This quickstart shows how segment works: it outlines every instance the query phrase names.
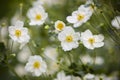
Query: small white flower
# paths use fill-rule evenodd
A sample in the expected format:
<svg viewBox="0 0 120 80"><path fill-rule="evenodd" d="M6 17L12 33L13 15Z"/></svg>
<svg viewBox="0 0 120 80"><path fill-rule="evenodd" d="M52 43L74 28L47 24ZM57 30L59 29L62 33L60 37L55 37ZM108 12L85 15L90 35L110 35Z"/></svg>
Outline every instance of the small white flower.
<svg viewBox="0 0 120 80"><path fill-rule="evenodd" d="M15 72L21 77L25 76L27 73L25 70L23 65L19 64L16 66L15 67Z"/></svg>
<svg viewBox="0 0 120 80"><path fill-rule="evenodd" d="M71 76L71 80L83 80L79 77Z"/></svg>
<svg viewBox="0 0 120 80"><path fill-rule="evenodd" d="M57 64L57 61L51 60L49 60L47 66L48 64L48 68L46 73L49 74L53 74L59 70L59 64Z"/></svg>
<svg viewBox="0 0 120 80"><path fill-rule="evenodd" d="M69 16L66 18L68 22L74 24L73 26L76 27L82 26L81 25L89 20L92 14L92 10L90 10L90 8L84 5L82 5L77 9L79 10L74 11L72 14L72 16Z"/></svg>
<svg viewBox="0 0 120 80"><path fill-rule="evenodd" d="M44 54L49 58L53 60L57 60L56 59L58 55L58 53L56 49L57 48L50 47L46 47L44 51Z"/></svg>
<svg viewBox="0 0 120 80"><path fill-rule="evenodd" d="M112 21L111 23L113 27L117 28L115 29L120 29L120 16L116 16Z"/></svg>
<svg viewBox="0 0 120 80"><path fill-rule="evenodd" d="M26 63L28 59L31 55L32 54L28 47L29 46L25 46L17 55L18 62L19 61L23 63Z"/></svg>
<svg viewBox="0 0 120 80"><path fill-rule="evenodd" d="M61 45L63 50L65 51L69 51L74 48L77 48L79 45L78 41L80 38L80 33L79 32L75 32L73 28L71 27L66 27L62 30L64 31L62 31L58 34L58 38L60 42L61 40Z"/></svg>
<svg viewBox="0 0 120 80"><path fill-rule="evenodd" d="M100 34L98 35L93 35L91 31L90 30L86 30L86 31L81 33L81 40L83 44L86 48L91 49L98 48L104 46L104 41L103 43L104 37L104 36Z"/></svg>
<svg viewBox="0 0 120 80"><path fill-rule="evenodd" d="M94 0L87 0L86 2L86 6L88 6L91 11L94 12L94 9L95 11L97 7L95 5L93 1Z"/></svg>
<svg viewBox="0 0 120 80"><path fill-rule="evenodd" d="M64 72L65 71L62 71L57 74L57 78L53 80L71 80L71 76L66 76Z"/></svg>
<svg viewBox="0 0 120 80"><path fill-rule="evenodd" d="M37 0L33 2L33 6L40 6L44 4L41 0Z"/></svg>
<svg viewBox="0 0 120 80"><path fill-rule="evenodd" d="M42 25L44 23L48 16L48 14L47 14L42 6L35 6L31 8L30 8L27 13L27 15L30 20L29 26L30 25Z"/></svg>
<svg viewBox="0 0 120 80"><path fill-rule="evenodd" d="M94 75L90 73L86 74L83 78L85 80L94 80L95 79L95 75Z"/></svg>
<svg viewBox="0 0 120 80"><path fill-rule="evenodd" d="M46 72L47 66L45 62L44 60L43 62L43 60L40 56L36 55L34 56L30 56L28 62L25 67L25 70L29 72L33 73L34 76L40 76L41 74Z"/></svg>
<svg viewBox="0 0 120 80"><path fill-rule="evenodd" d="M25 43L29 42L30 38L30 36L28 34L28 29L23 27L24 23L21 21L17 21L15 25L13 26L9 26L9 35L12 39L13 40L20 43Z"/></svg>
<svg viewBox="0 0 120 80"><path fill-rule="evenodd" d="M65 27L65 23L63 21L57 20L55 23L55 29L59 31L62 31Z"/></svg>
<svg viewBox="0 0 120 80"><path fill-rule="evenodd" d="M88 55L85 55L81 57L82 62L85 64L92 64L93 62L93 61L92 57Z"/></svg>

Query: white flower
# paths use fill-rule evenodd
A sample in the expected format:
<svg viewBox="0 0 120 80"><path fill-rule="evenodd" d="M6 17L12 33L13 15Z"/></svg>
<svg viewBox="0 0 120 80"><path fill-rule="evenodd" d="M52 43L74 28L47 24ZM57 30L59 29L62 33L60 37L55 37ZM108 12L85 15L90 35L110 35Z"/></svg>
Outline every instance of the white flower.
<svg viewBox="0 0 120 80"><path fill-rule="evenodd" d="M44 4L43 1L39 0L37 0L33 2L33 6L40 6Z"/></svg>
<svg viewBox="0 0 120 80"><path fill-rule="evenodd" d="M28 62L25 67L25 70L29 72L33 73L34 76L40 76L41 74L46 72L47 66L45 62L44 60L43 62L43 60L40 56L36 55L34 56L30 56L28 60Z"/></svg>
<svg viewBox="0 0 120 80"><path fill-rule="evenodd" d="M48 64L48 68L46 73L49 74L53 74L59 70L59 63L58 65L57 61L51 60L49 60L47 66Z"/></svg>
<svg viewBox="0 0 120 80"><path fill-rule="evenodd" d="M32 54L28 47L29 46L25 46L18 54L17 57L18 61L23 62L21 63L26 63L28 59L31 55Z"/></svg>
<svg viewBox="0 0 120 80"><path fill-rule="evenodd" d="M18 75L22 77L28 73L26 72L23 65L19 64L16 66L15 67L15 71Z"/></svg>
<svg viewBox="0 0 120 80"><path fill-rule="evenodd" d="M83 80L79 77L71 76L71 80Z"/></svg>
<svg viewBox="0 0 120 80"><path fill-rule="evenodd" d="M94 12L94 9L95 11L97 7L95 5L93 1L94 0L87 0L86 2L86 6L88 6L91 11Z"/></svg>
<svg viewBox="0 0 120 80"><path fill-rule="evenodd" d="M81 40L83 44L86 48L91 49L102 47L104 44L103 39L104 41L104 36L100 34L98 35L93 35L91 31L90 30L86 30L86 31L81 33Z"/></svg>
<svg viewBox="0 0 120 80"><path fill-rule="evenodd" d="M27 15L30 20L29 26L30 25L42 25L44 23L48 16L48 14L47 14L42 6L35 6L31 8L30 8L28 12L27 11Z"/></svg>
<svg viewBox="0 0 120 80"><path fill-rule="evenodd" d="M72 16L69 16L66 18L68 22L74 24L73 26L76 27L82 26L81 25L89 20L92 14L92 10L89 9L91 8L84 6L86 5L82 5L77 9L79 10L77 10L72 13Z"/></svg>
<svg viewBox="0 0 120 80"><path fill-rule="evenodd" d="M58 55L58 53L56 49L57 48L50 47L46 47L44 51L44 54L49 58L53 60L57 60L56 59Z"/></svg>
<svg viewBox="0 0 120 80"><path fill-rule="evenodd" d="M58 38L60 42L61 40L61 45L63 50L65 51L69 51L74 48L77 48L79 45L78 41L80 38L80 33L73 31L75 30L71 27L66 27L62 30L64 31L62 31L58 34Z"/></svg>
<svg viewBox="0 0 120 80"><path fill-rule="evenodd" d="M83 78L85 80L94 80L95 79L95 75L94 75L90 73L86 74Z"/></svg>
<svg viewBox="0 0 120 80"><path fill-rule="evenodd" d="M62 71L57 74L57 78L53 80L71 80L71 76L66 76L64 72L65 71Z"/></svg>
<svg viewBox="0 0 120 80"><path fill-rule="evenodd" d="M13 26L9 26L9 35L12 39L13 40L20 43L25 43L29 42L30 38L30 36L28 34L28 29L23 27L24 23L21 21L17 21L15 25Z"/></svg>
<svg viewBox="0 0 120 80"><path fill-rule="evenodd" d="M92 64L93 62L93 61L92 57L88 55L85 55L81 57L82 62L85 64Z"/></svg>
<svg viewBox="0 0 120 80"><path fill-rule="evenodd" d="M65 23L63 21L57 20L55 23L55 29L59 31L62 31L65 27Z"/></svg>
<svg viewBox="0 0 120 80"><path fill-rule="evenodd" d="M120 29L120 16L116 16L112 21L111 23L113 27L117 28L115 29Z"/></svg>
<svg viewBox="0 0 120 80"><path fill-rule="evenodd" d="M104 63L104 59L102 57L98 56L95 58L95 64L98 65L102 65Z"/></svg>

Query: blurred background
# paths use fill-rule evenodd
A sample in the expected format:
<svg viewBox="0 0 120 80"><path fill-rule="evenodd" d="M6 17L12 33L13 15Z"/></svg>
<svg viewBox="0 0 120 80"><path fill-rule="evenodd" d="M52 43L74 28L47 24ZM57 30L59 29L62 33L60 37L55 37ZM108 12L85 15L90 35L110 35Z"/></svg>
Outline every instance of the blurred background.
<svg viewBox="0 0 120 80"><path fill-rule="evenodd" d="M105 41L105 46L99 49L96 49L96 55L102 57L104 61L103 65L94 67L95 70L97 70L93 73L103 73L107 75L116 74L119 78L120 76L120 45L115 42L111 37L109 37L103 27L106 26L101 24L104 23L103 17L102 19L101 16L94 18L95 16L94 14L89 22L93 23L92 26L101 33L105 35L106 36ZM44 7L49 16L49 20L53 21L54 22L57 20L61 20L67 23L66 18L69 15L80 6L80 5L85 3L87 1L83 0L40 0L44 3ZM0 0L0 27L5 26L10 26L12 18L16 15L16 13L20 11L20 7L22 4L22 12L23 18L26 18L26 14L29 8L31 7L34 0ZM99 12L103 11L107 16L109 21L110 21L116 16L120 16L120 0L94 0L95 3L98 8L98 14L99 16ZM47 33L47 31L42 29L39 36L42 39L40 41L43 43L38 43L39 41L39 39L37 39L38 35L35 34L37 33L33 33L33 35L36 35L33 39L36 43L38 45L37 49L41 48L39 46L45 47L49 45L55 44L57 42L50 42L48 39L49 36L50 38L50 34ZM9 70L8 68L2 60L3 57L0 57L1 58L0 67L0 80L19 80L17 76L13 75ZM10 64L13 65L13 69L17 70L19 75L25 74L25 72L21 70L23 70L25 63L22 64L24 65L17 64L22 62L18 61L23 58L18 59L18 53L17 55L16 53L16 57L14 57L10 60ZM79 47L85 50L83 51L78 50L80 49L75 50L76 53L82 53L78 55L83 55L89 53L92 57L92 51L86 49L82 46ZM6 46L5 48L5 44L1 43L5 41L2 40L0 40L0 56L4 56L2 55L5 54ZM87 29L88 24L85 24L81 27L76 29L76 31L81 31L81 32ZM114 39L120 42L119 38L118 38L112 33L111 29L107 28L114 37ZM27 47L25 50L26 52L28 49L28 54L26 55L30 55L31 54ZM113 16L112 11L116 12L115 13ZM96 33L93 28L93 30L91 29L94 32L92 33ZM118 33L120 33L120 30L117 30ZM96 22L96 19L98 19L98 22ZM18 50L17 48L15 51L17 53L17 49ZM32 28L30 28L33 30L36 30ZM3 33L7 33L9 32L5 32ZM24 51L23 55L25 53ZM95 27L98 26L97 28ZM23 54L19 55L20 56ZM27 25L26 23L25 25ZM48 23L49 25L49 22ZM24 56L25 58L25 55Z"/></svg>

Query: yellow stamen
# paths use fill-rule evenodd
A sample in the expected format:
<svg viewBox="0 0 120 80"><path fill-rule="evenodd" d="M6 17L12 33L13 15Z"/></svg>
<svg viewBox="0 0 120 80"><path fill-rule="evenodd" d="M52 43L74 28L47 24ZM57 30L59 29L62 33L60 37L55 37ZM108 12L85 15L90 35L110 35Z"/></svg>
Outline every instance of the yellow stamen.
<svg viewBox="0 0 120 80"><path fill-rule="evenodd" d="M64 26L63 23L59 22L57 26L58 29L61 30L65 27Z"/></svg>
<svg viewBox="0 0 120 80"><path fill-rule="evenodd" d="M20 37L22 33L21 30L16 30L15 32L15 36Z"/></svg>
<svg viewBox="0 0 120 80"><path fill-rule="evenodd" d="M35 18L37 20L41 20L42 16L39 14L37 14Z"/></svg>
<svg viewBox="0 0 120 80"><path fill-rule="evenodd" d="M78 21L82 20L85 16L81 14L78 14L77 17Z"/></svg>
<svg viewBox="0 0 120 80"><path fill-rule="evenodd" d="M73 37L70 35L71 36L66 36L66 41L68 42L72 42L73 41Z"/></svg>
<svg viewBox="0 0 120 80"><path fill-rule="evenodd" d="M37 67L37 69L40 68L40 63L41 62L37 61L35 62L34 62L33 66L36 70Z"/></svg>
<svg viewBox="0 0 120 80"><path fill-rule="evenodd" d="M91 44L95 43L95 39L93 38L91 38L87 41Z"/></svg>

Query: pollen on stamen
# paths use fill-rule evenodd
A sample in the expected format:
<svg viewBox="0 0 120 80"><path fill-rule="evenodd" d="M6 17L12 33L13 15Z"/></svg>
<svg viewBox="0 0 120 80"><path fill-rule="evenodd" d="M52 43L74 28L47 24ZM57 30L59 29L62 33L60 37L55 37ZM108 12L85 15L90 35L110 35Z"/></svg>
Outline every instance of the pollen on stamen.
<svg viewBox="0 0 120 80"><path fill-rule="evenodd" d="M15 36L20 37L22 33L21 30L16 30L15 32Z"/></svg>
<svg viewBox="0 0 120 80"><path fill-rule="evenodd" d="M42 16L39 14L38 13L35 17L36 20L41 20Z"/></svg>
<svg viewBox="0 0 120 80"><path fill-rule="evenodd" d="M40 62L36 61L35 63L34 61L33 67L36 69L40 68Z"/></svg>

